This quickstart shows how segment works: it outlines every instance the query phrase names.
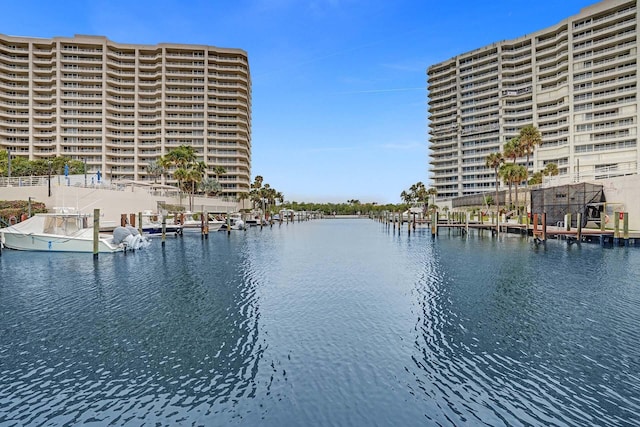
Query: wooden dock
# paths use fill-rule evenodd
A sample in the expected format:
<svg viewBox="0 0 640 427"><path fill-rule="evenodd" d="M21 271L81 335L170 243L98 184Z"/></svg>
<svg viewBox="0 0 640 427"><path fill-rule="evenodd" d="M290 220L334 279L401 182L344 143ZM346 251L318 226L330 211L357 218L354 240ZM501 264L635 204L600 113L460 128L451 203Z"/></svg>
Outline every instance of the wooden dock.
<svg viewBox="0 0 640 427"><path fill-rule="evenodd" d="M533 237L536 244L544 242L548 239L555 239L566 240L569 244L583 242L596 242L604 246L640 246L640 232L624 232L618 229L600 229L552 226L546 226L520 223L511 221L500 222L497 228L495 222L462 221L447 219L440 219L436 221L436 227L432 226L434 219L416 219L402 224L392 222L395 231L396 227L399 233L405 223L408 234L417 229L430 228L433 236L437 235L440 229L457 230L463 235L468 234L470 230L486 231L495 235L503 233L516 234Z"/></svg>

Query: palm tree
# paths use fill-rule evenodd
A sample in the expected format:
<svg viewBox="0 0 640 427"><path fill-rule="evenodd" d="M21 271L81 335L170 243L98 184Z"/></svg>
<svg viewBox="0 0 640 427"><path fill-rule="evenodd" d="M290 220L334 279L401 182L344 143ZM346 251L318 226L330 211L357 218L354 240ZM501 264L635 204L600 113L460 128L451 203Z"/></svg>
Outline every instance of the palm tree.
<svg viewBox="0 0 640 427"><path fill-rule="evenodd" d="M179 168L186 168L190 164L196 162L196 155L193 147L185 145L182 145L177 148L172 150L165 156L166 160L174 165Z"/></svg>
<svg viewBox="0 0 640 427"><path fill-rule="evenodd" d="M412 198L411 194L406 191L403 190L400 195L401 200L406 204L410 204L412 200Z"/></svg>
<svg viewBox="0 0 640 427"><path fill-rule="evenodd" d="M261 188L264 180L262 176L259 175L254 178L254 183L250 186L253 188L257 188L257 189Z"/></svg>
<svg viewBox="0 0 640 427"><path fill-rule="evenodd" d="M516 208L518 215L520 212L520 208L518 196L518 188L520 184L527 179L527 172L526 168L522 165L515 165L513 172L513 181L515 185L515 192Z"/></svg>
<svg viewBox="0 0 640 427"><path fill-rule="evenodd" d="M403 191L400 195L401 199L407 204L422 203L428 202L428 198L429 194L434 194L428 192L423 182L418 182L410 186L409 191ZM437 191L434 189L431 191L436 191L437 195Z"/></svg>
<svg viewBox="0 0 640 427"><path fill-rule="evenodd" d="M269 210L268 207L273 204L274 206L276 198L276 193L275 189L271 188L269 184L264 184L264 186L258 191L259 197L260 195L260 200L264 200L264 201L266 205L267 206L265 210Z"/></svg>
<svg viewBox="0 0 640 427"><path fill-rule="evenodd" d="M183 168L178 168L173 172L173 176L178 182L178 187L180 190L180 197L181 199L182 193L183 190L184 192L183 184L186 179L187 179L188 173L187 169ZM182 201L180 200L180 204L182 204Z"/></svg>
<svg viewBox="0 0 640 427"><path fill-rule="evenodd" d="M262 196L261 192L263 180L263 177L258 175L254 179L254 183L251 184L251 189L249 194L249 198L252 203L252 208L255 209L259 206L262 200Z"/></svg>
<svg viewBox="0 0 640 427"><path fill-rule="evenodd" d="M165 156L161 156L157 161L158 165L162 168L161 176L167 174L168 174L169 171L172 166L173 168L173 163Z"/></svg>
<svg viewBox="0 0 640 427"><path fill-rule="evenodd" d="M221 188L220 183L216 180L212 178L204 178L200 184L199 190L210 196L216 195L220 192ZM244 194L246 199L247 193L239 193L238 196L239 200L242 194Z"/></svg>
<svg viewBox="0 0 640 427"><path fill-rule="evenodd" d="M204 173L206 169L206 164L201 161L199 162L191 163L186 171L185 181L190 184L189 189L189 210L193 210L193 201L195 196L196 190L203 179Z"/></svg>
<svg viewBox="0 0 640 427"><path fill-rule="evenodd" d="M432 204L435 205L435 197L436 197L438 193L436 188L432 187L430 187L426 192L427 196L431 196L432 200Z"/></svg>
<svg viewBox="0 0 640 427"><path fill-rule="evenodd" d="M149 175L153 177L154 184L157 183L157 178L163 174L165 170L165 169L161 162L159 161L154 161L156 160L149 162L146 169Z"/></svg>
<svg viewBox="0 0 640 427"><path fill-rule="evenodd" d="M218 182L219 180L219 176L224 174L227 172L225 168L221 166L216 166L213 170L214 177Z"/></svg>
<svg viewBox="0 0 640 427"><path fill-rule="evenodd" d="M196 162L196 156L193 147L184 145L182 145L172 150L158 160L159 165L166 171L170 170L172 168L176 168L173 172L173 178L178 181L178 185L182 190L183 186L183 182L186 178L188 170L192 164Z"/></svg>
<svg viewBox="0 0 640 427"><path fill-rule="evenodd" d="M494 169L495 176L496 204L496 212L499 213L499 200L498 196L499 184L499 175L498 170L501 164L504 163L504 159L502 153L498 152L496 153L492 153L487 156L485 162L486 167Z"/></svg>
<svg viewBox="0 0 640 427"><path fill-rule="evenodd" d="M242 209L244 209L244 201L250 198L250 193L245 191L246 192L241 192L237 193L237 200L238 202L242 202Z"/></svg>
<svg viewBox="0 0 640 427"><path fill-rule="evenodd" d="M556 163L547 163L544 170L543 169L543 174L549 176L549 177L558 175L559 173L559 169Z"/></svg>
<svg viewBox="0 0 640 427"><path fill-rule="evenodd" d="M512 191L512 187L514 180L514 173L516 165L512 163L507 164L502 164L499 169L499 174L503 181L507 183L509 191L509 199L508 210L513 206Z"/></svg>
<svg viewBox="0 0 640 427"><path fill-rule="evenodd" d="M538 171L537 173L536 171L528 181L528 185L534 185L541 184L543 179L543 173L542 171Z"/></svg>
<svg viewBox="0 0 640 427"><path fill-rule="evenodd" d="M275 197L276 201L280 203L280 204L284 203L284 196L282 192L277 191L275 195Z"/></svg>
<svg viewBox="0 0 640 427"><path fill-rule="evenodd" d="M534 125L528 125L520 129L519 137L519 141L522 148L523 153L526 157L526 162L525 166L527 170L527 175L528 177L529 161L529 157L533 154L535 147L541 145L542 141L541 135L539 131Z"/></svg>
<svg viewBox="0 0 640 427"><path fill-rule="evenodd" d="M520 157L522 153L522 146L521 148L519 137L514 137L505 144L503 148L503 154L505 158L511 159L513 164L515 164L518 157Z"/></svg>

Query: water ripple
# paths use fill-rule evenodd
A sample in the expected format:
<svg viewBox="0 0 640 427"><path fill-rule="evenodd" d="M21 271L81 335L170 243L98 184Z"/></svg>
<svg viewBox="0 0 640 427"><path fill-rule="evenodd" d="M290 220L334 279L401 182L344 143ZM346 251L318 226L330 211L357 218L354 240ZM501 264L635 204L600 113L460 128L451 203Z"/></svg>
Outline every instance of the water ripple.
<svg viewBox="0 0 640 427"><path fill-rule="evenodd" d="M419 353L413 357L417 386L430 399L436 399L441 412L438 422L448 423L467 422L469 413L480 414L478 419L491 425L586 425L635 425L638 421L637 378L630 377L629 360L639 355L634 346L638 336L632 325L638 318L638 290L627 270L616 272L596 268L593 257L609 256L598 247L584 248L580 254L570 253L559 245L549 244L548 253L538 253L514 248L509 257L500 256L496 251L504 251L506 246L521 246L528 243L507 241L489 246L484 253L470 253L462 241L440 241L437 246L425 246L423 273L416 283L417 317L415 346ZM459 256L454 260L445 256L451 252L443 249L443 245L452 245ZM474 265L472 269L455 268L462 258ZM603 274L616 274L616 280L603 280Z"/></svg>
<svg viewBox="0 0 640 427"><path fill-rule="evenodd" d="M82 254L29 254L29 270L23 270L25 254L6 250L0 259L0 425L380 425L640 425L640 360L638 322L640 318L640 256L637 250L550 242L544 247L516 237L442 235L433 240L427 229L408 234L371 221L328 220L231 233L214 233L206 241L197 236L169 239L163 251L158 246L131 254L101 257L96 261Z"/></svg>

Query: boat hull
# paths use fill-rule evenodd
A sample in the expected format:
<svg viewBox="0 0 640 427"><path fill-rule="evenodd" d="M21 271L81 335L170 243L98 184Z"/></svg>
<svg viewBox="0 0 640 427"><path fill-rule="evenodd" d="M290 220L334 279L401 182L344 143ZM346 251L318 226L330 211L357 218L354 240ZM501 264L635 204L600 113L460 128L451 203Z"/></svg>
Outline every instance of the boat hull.
<svg viewBox="0 0 640 427"><path fill-rule="evenodd" d="M30 234L13 233L5 231L2 234L2 240L6 248L10 249L26 251L59 252L70 252L93 253L93 239L86 236L76 236L72 238L46 234L38 234L34 233ZM110 242L111 238L101 237L98 242L98 253L109 253L120 252L124 250L123 245L115 245Z"/></svg>
<svg viewBox="0 0 640 427"><path fill-rule="evenodd" d="M143 234L150 236L162 236L162 225L155 225L151 226L147 225L142 227ZM178 235L182 234L183 230L182 226L169 225L165 225L165 235Z"/></svg>
<svg viewBox="0 0 640 427"><path fill-rule="evenodd" d="M201 223L196 221L192 222L184 222L183 227L184 232L196 232L201 233ZM215 232L219 230L225 223L221 221L208 221L208 232Z"/></svg>

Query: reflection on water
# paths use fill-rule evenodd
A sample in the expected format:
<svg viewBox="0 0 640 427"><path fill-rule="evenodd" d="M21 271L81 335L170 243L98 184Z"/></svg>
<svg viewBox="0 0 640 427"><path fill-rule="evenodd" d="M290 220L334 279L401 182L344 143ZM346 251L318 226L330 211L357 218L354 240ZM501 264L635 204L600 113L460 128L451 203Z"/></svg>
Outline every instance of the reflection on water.
<svg viewBox="0 0 640 427"><path fill-rule="evenodd" d="M28 254L5 252L2 261L11 273L12 285L2 285L2 313L9 322L3 324L0 381L3 385L0 396L5 403L3 420L14 420L21 424L38 424L48 419L54 424L121 423L157 420L171 425L193 418L205 420L219 412L233 412L233 401L253 397L256 386L254 380L263 347L258 331L259 317L256 285L242 252L230 247L233 242L220 240L226 248L185 240L176 241L171 250L140 251L126 256L101 256L96 264L88 255ZM29 272L29 278L13 276L19 270L6 264L21 262L27 255L37 267Z"/></svg>
<svg viewBox="0 0 640 427"><path fill-rule="evenodd" d="M4 250L0 262L0 425L156 424L169 425L640 425L640 352L638 348L640 311L640 251L632 248L603 249L594 245L572 245L552 241L538 248L526 239L472 234L467 238L443 234L433 241L427 230L400 236L380 224L366 220L322 220L228 234L215 232L206 241L195 235L168 240L164 251L159 245L131 254L101 255L97 261L84 254L30 254Z"/></svg>
<svg viewBox="0 0 640 427"><path fill-rule="evenodd" d="M638 367L637 333L633 326L638 319L638 256L634 252L632 265L627 249L608 251L595 246L582 245L579 249L566 247L558 242L550 242L546 251L534 251L528 241L511 239L501 243L489 242L482 245L482 252L474 242L459 240L440 240L432 244L426 263L425 274L417 283L419 315L416 331L415 381L426 399L438 405L433 417L438 423L480 422L495 425L529 424L536 425L637 425L640 419ZM461 259L470 260L465 268L460 265ZM621 268L613 272L611 261Z"/></svg>

